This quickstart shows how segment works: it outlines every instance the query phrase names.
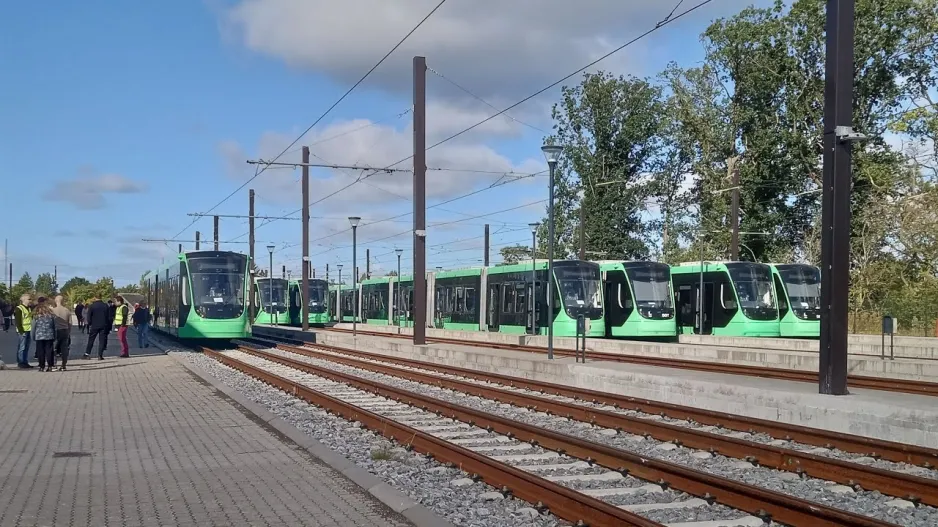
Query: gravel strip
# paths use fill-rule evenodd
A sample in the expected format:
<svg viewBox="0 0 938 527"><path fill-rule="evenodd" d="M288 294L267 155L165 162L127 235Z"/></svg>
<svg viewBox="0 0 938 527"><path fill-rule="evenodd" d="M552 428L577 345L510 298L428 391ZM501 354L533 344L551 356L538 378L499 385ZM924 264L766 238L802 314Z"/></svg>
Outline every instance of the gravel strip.
<svg viewBox="0 0 938 527"><path fill-rule="evenodd" d="M640 455L676 463L724 477L778 491L833 507L909 527L922 527L938 525L938 509L928 506L909 507L910 503L872 491L856 492L848 487L813 478L799 478L796 474L753 465L740 460L684 448L671 444L624 434L611 435L609 430L584 423L508 405L453 391L347 366L277 349L266 349L267 352L394 386L491 413L522 422L616 447Z"/></svg>
<svg viewBox="0 0 938 527"><path fill-rule="evenodd" d="M456 525L471 527L502 527L507 525L537 527L567 526L572 525L550 514L541 514L524 501L513 498L489 501L481 497L488 492L498 492L495 488L480 481L461 487L451 485L452 481L466 477L465 473L455 468L450 468L432 459L400 448L384 438L348 421L282 392L201 354L178 349L172 352L183 353L187 360L272 412L415 500Z"/></svg>

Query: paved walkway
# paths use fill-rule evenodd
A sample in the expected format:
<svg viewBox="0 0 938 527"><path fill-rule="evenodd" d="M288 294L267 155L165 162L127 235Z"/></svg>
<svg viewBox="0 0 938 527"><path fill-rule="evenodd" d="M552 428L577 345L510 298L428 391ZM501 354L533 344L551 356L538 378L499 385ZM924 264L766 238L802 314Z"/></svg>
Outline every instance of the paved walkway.
<svg viewBox="0 0 938 527"><path fill-rule="evenodd" d="M405 526L412 525L343 476L275 432L189 372L172 357L132 348L130 360L114 358L120 345L111 344L105 361L71 359L67 373L9 369L0 373L0 526L91 526L95 527L142 526ZM76 332L73 336L72 357L80 356L85 340ZM0 347L15 346L15 335L0 334Z"/></svg>

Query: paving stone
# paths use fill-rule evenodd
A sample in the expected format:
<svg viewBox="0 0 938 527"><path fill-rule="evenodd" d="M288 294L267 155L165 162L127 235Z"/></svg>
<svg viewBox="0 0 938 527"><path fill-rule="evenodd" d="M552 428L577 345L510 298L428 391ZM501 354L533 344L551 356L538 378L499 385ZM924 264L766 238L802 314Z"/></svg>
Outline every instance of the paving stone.
<svg viewBox="0 0 938 527"><path fill-rule="evenodd" d="M321 525L325 514L331 527L369 525L399 527L412 525L406 518L387 507L362 488L278 434L187 371L181 364L152 347L143 351L132 346L130 359L114 358L120 345L111 337L105 361L80 359L86 337L75 331L67 372L4 371L2 389L27 391L0 395L0 493L4 504L0 509L0 525L139 526ZM136 335L130 330L128 340L135 345ZM9 339L0 339L0 345L10 345Z"/></svg>

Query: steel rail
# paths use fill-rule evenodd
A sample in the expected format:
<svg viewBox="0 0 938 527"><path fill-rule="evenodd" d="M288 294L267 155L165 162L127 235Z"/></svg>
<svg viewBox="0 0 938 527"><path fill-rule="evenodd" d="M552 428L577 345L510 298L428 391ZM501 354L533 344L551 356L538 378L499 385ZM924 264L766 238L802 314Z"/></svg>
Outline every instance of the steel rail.
<svg viewBox="0 0 938 527"><path fill-rule="evenodd" d="M818 373L814 372L772 367L743 365L660 357L651 357L636 355L594 351L586 351L586 357L592 359L700 371L814 383L818 383ZM858 388L931 396L938 396L938 383L896 378L881 378L868 376L848 375L848 386ZM427 337L428 342L537 353L546 353L546 348L528 345L522 345L433 337ZM359 335L398 338L407 338L407 336L387 333L359 330ZM554 347L554 354L560 356L575 356L576 350ZM328 331L345 332L349 331L342 328L329 328Z"/></svg>
<svg viewBox="0 0 938 527"><path fill-rule="evenodd" d="M531 503L541 503L558 517L574 522L581 521L588 525L598 527L632 526L637 527L664 527L660 524L578 492L469 450L341 400L213 350L203 348L203 353L220 362L310 403L332 411L347 419L360 422L366 427L388 438L409 446L415 450L432 456L440 462L451 463L465 471L474 474L496 488L508 487L513 495Z"/></svg>
<svg viewBox="0 0 938 527"><path fill-rule="evenodd" d="M938 480L926 478L773 446L611 412L454 379L443 378L438 376L360 360L321 353L302 347L279 345L281 349L302 355L432 385L565 417L571 419L677 444L748 461L755 464L823 479L867 490L875 490L884 494L938 506ZM251 353L260 352L268 360L278 356L245 347L241 349Z"/></svg>
<svg viewBox="0 0 938 527"><path fill-rule="evenodd" d="M269 361L371 392L387 398L506 435L551 450L557 451L595 464L703 498L785 524L818 527L882 527L894 525L869 517L840 510L817 503L695 470L676 464L642 457L623 450L513 420L340 372L253 349L245 352Z"/></svg>
<svg viewBox="0 0 938 527"><path fill-rule="evenodd" d="M827 448L835 448L845 451L896 462L903 462L928 468L938 465L938 450L924 447L813 428L774 421L684 406L547 382L427 362L419 360L383 355L323 344L314 345L337 353L389 362L401 365L455 375L577 399L581 399L645 413L698 422L702 424L755 433L763 433L774 437ZM283 343L275 341L267 341L274 345Z"/></svg>

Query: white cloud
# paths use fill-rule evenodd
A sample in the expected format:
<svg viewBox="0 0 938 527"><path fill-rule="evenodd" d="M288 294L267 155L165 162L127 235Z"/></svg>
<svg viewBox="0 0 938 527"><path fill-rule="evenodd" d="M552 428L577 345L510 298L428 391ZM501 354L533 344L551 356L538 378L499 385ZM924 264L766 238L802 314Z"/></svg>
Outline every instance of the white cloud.
<svg viewBox="0 0 938 527"><path fill-rule="evenodd" d="M42 198L48 201L56 201L68 203L81 210L94 210L103 208L107 205L106 194L131 194L144 192L148 188L145 184L118 174L102 174L97 176L82 176L72 179L55 182L52 188L43 193Z"/></svg>
<svg viewBox="0 0 938 527"><path fill-rule="evenodd" d="M446 3L396 51L368 81L399 93L410 89L412 56L425 54L428 64L483 97L500 95L515 96L532 91L604 54L655 25L671 11L675 2L611 2L594 0L585 4L558 0L516 0L509 2L481 0ZM388 2L384 0L350 0L342 3L322 0L241 0L221 12L221 28L225 37L257 53L274 57L293 67L318 71L345 83L352 83L434 7L438 0L410 0L406 2ZM692 26L695 33L710 19L737 11L752 0L726 0L705 6L664 31L677 32ZM643 41L602 65L615 71L641 66Z"/></svg>
<svg viewBox="0 0 938 527"><path fill-rule="evenodd" d="M490 185L512 173L523 175L544 171L544 162L534 156L517 163L476 139L468 138L446 143L427 152L427 203L444 200ZM384 167L410 156L413 141L410 123L402 129L384 123L369 126L370 121L357 119L335 123L309 135L302 141L311 145L311 162L338 165ZM327 214L347 211L352 204L360 210L379 214L386 204L401 205L412 199L412 172L376 173L343 169L312 169L311 174L311 200L325 199L316 205L316 210ZM243 182L254 174L255 168L246 164L244 160L254 157L271 159L281 152L296 136L289 133L268 132L261 135L252 155L241 145L233 141L223 141L218 148L229 175L234 181ZM301 204L300 171L273 167L257 179L257 199L270 203L298 208ZM433 144L433 137L443 137L462 124L446 124L444 119L434 125L434 135L428 138L428 146ZM512 123L494 124L487 132L495 134L512 134L518 125ZM300 162L301 152L296 148L280 158L280 162ZM408 160L393 168L412 170L412 162ZM465 110L456 110L452 115L465 116ZM341 139L322 142L343 133ZM369 176L360 182L354 183L361 176Z"/></svg>

